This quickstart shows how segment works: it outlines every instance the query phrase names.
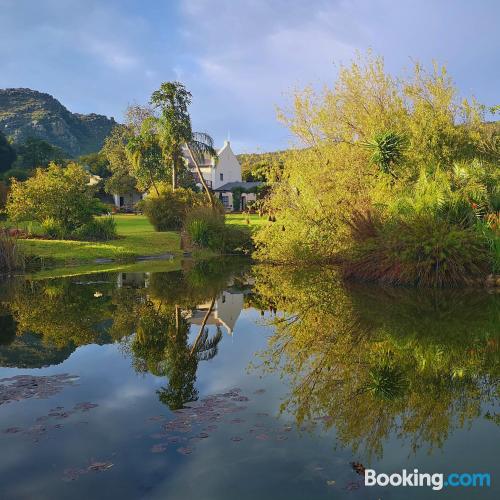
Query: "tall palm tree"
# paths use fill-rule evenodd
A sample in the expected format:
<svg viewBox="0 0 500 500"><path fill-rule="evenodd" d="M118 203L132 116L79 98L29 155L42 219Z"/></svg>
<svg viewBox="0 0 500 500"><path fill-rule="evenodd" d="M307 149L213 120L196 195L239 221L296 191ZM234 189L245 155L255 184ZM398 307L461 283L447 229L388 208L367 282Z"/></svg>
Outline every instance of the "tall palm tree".
<svg viewBox="0 0 500 500"><path fill-rule="evenodd" d="M172 164L172 189L175 190L177 186L177 173L184 163L183 148L187 150L195 167L210 204L215 205L209 188L201 172L200 163L207 155L215 158L216 154L213 144L213 140L207 133L193 132L188 108L191 103L191 94L181 82L164 82L157 91L153 92L151 99L151 105L161 110L161 115L158 119L158 135L165 159Z"/></svg>
<svg viewBox="0 0 500 500"><path fill-rule="evenodd" d="M199 177L200 181L207 196L209 203L212 208L214 207L214 201L210 190L203 176L200 166L200 162L208 156L216 159L217 153L214 148L213 140L211 136L202 132L192 132L191 140L186 142L185 146L190 155Z"/></svg>

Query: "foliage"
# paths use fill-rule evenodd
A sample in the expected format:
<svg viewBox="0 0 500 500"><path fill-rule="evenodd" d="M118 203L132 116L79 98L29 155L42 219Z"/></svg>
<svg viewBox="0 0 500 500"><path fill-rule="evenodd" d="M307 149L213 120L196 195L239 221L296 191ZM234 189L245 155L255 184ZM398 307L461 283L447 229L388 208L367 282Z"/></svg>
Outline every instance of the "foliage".
<svg viewBox="0 0 500 500"><path fill-rule="evenodd" d="M500 318L499 296L481 291L445 290L422 290L410 288L384 288L358 284L345 287L335 269L326 266L295 269L288 267L261 265L255 270L255 302L265 309L281 311L279 315L268 314L268 321L274 328L265 351L261 352L259 370L273 372L290 381L290 389L281 407L283 413L295 415L299 424L304 421L327 428L334 426L339 443L369 460L373 457L382 457L389 434L408 443L415 454L424 445L430 451L441 447L454 430L465 427L474 419L481 415L486 417L490 403L494 405L500 367L498 330L497 325Z"/></svg>
<svg viewBox="0 0 500 500"><path fill-rule="evenodd" d="M90 221L76 229L72 235L77 239L87 241L109 241L117 238L117 233L115 219L111 216L105 216L107 217L94 218Z"/></svg>
<svg viewBox="0 0 500 500"><path fill-rule="evenodd" d="M42 221L41 226L42 231L44 236L48 236L49 238L56 239L64 239L69 236L67 232L60 222L53 217L48 217Z"/></svg>
<svg viewBox="0 0 500 500"><path fill-rule="evenodd" d="M242 179L249 182L253 181L272 182L276 182L280 179L283 172L284 164L287 155L287 151L277 151L273 152L244 154L237 155L238 160L242 168Z"/></svg>
<svg viewBox="0 0 500 500"><path fill-rule="evenodd" d="M8 194L8 190L6 185L4 181L0 181L0 210L4 208L6 203ZM0 214L1 216L1 211Z"/></svg>
<svg viewBox="0 0 500 500"><path fill-rule="evenodd" d="M343 265L347 277L397 285L402 284L437 287L444 286L471 285L474 278L482 280L490 268L490 255L486 239L482 238L475 229L460 227L438 218L421 215L409 220L380 224L363 214L359 214L357 222L352 224L355 243L352 257Z"/></svg>
<svg viewBox="0 0 500 500"><path fill-rule="evenodd" d="M9 194L6 209L10 219L14 221L31 221L42 222L50 218L60 224L64 231L69 232L90 221L94 215L99 212L99 202L94 196L94 189L88 185L89 180L88 173L79 165L72 163L63 168L51 163L47 169L37 169L34 176L24 182L12 181L11 190Z"/></svg>
<svg viewBox="0 0 500 500"><path fill-rule="evenodd" d="M185 218L184 227L192 242L196 246L200 248L208 248L212 250L221 250L222 239L225 227L224 218L224 214L209 207L199 206L188 211Z"/></svg>
<svg viewBox="0 0 500 500"><path fill-rule="evenodd" d="M182 227L187 211L196 206L202 205L204 201L201 195L191 190L180 188L174 191L170 189L160 187L160 193L157 195L152 193L140 203L140 207L151 223L157 231L161 231L178 230Z"/></svg>
<svg viewBox="0 0 500 500"><path fill-rule="evenodd" d="M86 154L88 155L79 156L78 163L88 168L91 173L100 177L105 178L109 177L111 173L109 165L109 161L103 150L95 153Z"/></svg>
<svg viewBox="0 0 500 500"><path fill-rule="evenodd" d="M406 145L406 140L404 136L393 132L385 132L377 134L372 140L365 143L366 147L372 151L371 161L379 167L381 171L392 176L392 177L397 178L396 167L401 163Z"/></svg>
<svg viewBox="0 0 500 500"><path fill-rule="evenodd" d="M12 165L16 159L17 155L15 150L1 131L0 134L0 174L10 169Z"/></svg>
<svg viewBox="0 0 500 500"><path fill-rule="evenodd" d="M25 258L23 253L18 244L16 239L8 236L4 233L0 231L0 273L9 273L16 270L22 270L25 266Z"/></svg>
<svg viewBox="0 0 500 500"><path fill-rule="evenodd" d="M436 66L428 73L417 63L411 76L398 80L385 72L383 59L369 56L364 60L360 57L347 67L341 67L336 85L318 94L309 88L296 94L292 112L281 112L280 116L298 139L297 147L286 155L279 182L271 182L271 193L264 206L273 222L263 227L255 236L258 259L285 263L316 262L334 262L353 255L357 242L349 226L355 214L369 212L387 226L387 235L396 227L409 233L401 239L409 248L397 247L409 257L420 255L415 249L417 235L429 237L430 247L436 237L443 244L454 246L460 241L466 242L466 248L458 258L472 258L471 266L463 266L464 273L484 268L484 238L473 227L498 209L500 179L498 165L500 151L496 128L484 124L484 108L474 101L460 100L445 69ZM444 227L449 227L454 236L442 241ZM425 220L431 226L424 231L421 224ZM473 277L464 275L460 281Z"/></svg>
<svg viewBox="0 0 500 500"><path fill-rule="evenodd" d="M137 185L140 190L145 191L152 187L158 195L159 193L157 183L163 181L167 180L167 172L163 160L162 150L158 135L155 129L154 118L144 120L139 134L131 138L127 144L126 151L132 166L132 174L137 180Z"/></svg>
<svg viewBox="0 0 500 500"><path fill-rule="evenodd" d="M128 128L124 126L115 126L112 130L110 134L106 139L101 153L107 158L111 175L106 181L105 188L108 193L115 194L128 194L135 191L136 187L136 179L131 175L132 167L129 157L127 154L126 149L128 142L133 136L132 131Z"/></svg>
<svg viewBox="0 0 500 500"><path fill-rule="evenodd" d="M19 181L24 181L28 179L29 178L32 171L27 170L22 168L11 168L11 169L3 173L3 178L5 182L9 182L12 180L10 179L15 179Z"/></svg>
<svg viewBox="0 0 500 500"><path fill-rule="evenodd" d="M206 156L215 157L216 153L212 139L208 134L201 132L193 132L188 108L191 103L191 94L181 82L164 82L157 91L153 92L150 103L153 107L160 110L160 117L155 120L158 133L158 139L161 146L164 160L166 165L171 165L172 173L172 190L177 189L179 173L184 172L183 177L188 177L186 173L187 167L183 156L186 151L197 170L199 181L203 186L210 204L213 205L213 200L209 189L201 173L200 165Z"/></svg>
<svg viewBox="0 0 500 500"><path fill-rule="evenodd" d="M33 169L39 167L45 167L51 162L61 162L66 156L64 152L59 148L50 144L47 142L38 138L30 137L23 143L17 147L17 152L18 158L15 165L22 168Z"/></svg>

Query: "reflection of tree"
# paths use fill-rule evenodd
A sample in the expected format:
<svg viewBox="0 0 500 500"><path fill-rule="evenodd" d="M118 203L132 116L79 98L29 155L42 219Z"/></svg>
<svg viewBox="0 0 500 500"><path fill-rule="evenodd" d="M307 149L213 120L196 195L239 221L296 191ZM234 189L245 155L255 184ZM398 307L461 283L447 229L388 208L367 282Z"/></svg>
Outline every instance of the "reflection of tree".
<svg viewBox="0 0 500 500"><path fill-rule="evenodd" d="M212 337L208 336L208 331L203 324L200 333L191 346L188 339L189 333L189 323L182 315L179 306L172 307L163 303L147 302L140 310L140 319L138 323L136 335L131 344L131 350L134 356L134 363L137 370L141 372L147 371L157 376L167 376L169 386L161 388L158 392L160 400L172 409L182 408L184 404L197 399L197 392L195 385L197 368L200 361L212 359L217 353L218 345L223 336L220 330Z"/></svg>
<svg viewBox="0 0 500 500"><path fill-rule="evenodd" d="M9 310L17 324L17 333L31 332L41 335L45 343L61 348L71 345L78 346L87 344L108 342L105 327L100 324L111 317L110 303L106 285L92 286L79 286L66 279L44 281L27 281L19 283L12 287L7 304ZM94 295L98 291L98 298Z"/></svg>
<svg viewBox="0 0 500 500"><path fill-rule="evenodd" d="M264 303L276 304L278 310L286 311L272 319L275 330L263 355L265 369L281 372L291 380L291 392L282 409L294 412L298 420L320 418L327 426L335 425L339 442L370 455L382 455L384 442L391 434L408 441L411 449L415 450L425 444L430 448L441 446L454 429L487 412L486 407L495 400L500 365L498 343L499 297L475 292L469 296L463 291L426 292L409 290L389 291L372 287L344 288L333 271L324 270L291 273L277 268L259 266L256 273L256 291Z"/></svg>

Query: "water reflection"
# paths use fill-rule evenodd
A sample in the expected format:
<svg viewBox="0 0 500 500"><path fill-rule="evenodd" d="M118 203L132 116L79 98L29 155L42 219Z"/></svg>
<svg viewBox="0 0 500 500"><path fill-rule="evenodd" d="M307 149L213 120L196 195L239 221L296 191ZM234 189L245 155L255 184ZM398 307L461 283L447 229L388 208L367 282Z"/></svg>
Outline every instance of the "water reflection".
<svg viewBox="0 0 500 500"><path fill-rule="evenodd" d="M63 362L78 346L119 342L131 357L135 370L140 373L147 373L166 378L166 385L158 391L158 398L172 410L181 408L187 403L197 399L196 374L200 362L210 360L216 356L224 330L231 335L244 303L243 298L248 277L248 261L220 261L186 262L182 270L166 273L139 272L93 275L91 280L71 279L58 279L47 281L20 281L11 284L4 294L0 319L0 362L2 366L32 368L47 366Z"/></svg>
<svg viewBox="0 0 500 500"><path fill-rule="evenodd" d="M495 405L498 401L500 297L477 291L421 291L344 285L332 269L294 271L270 266L251 267L242 261L207 261L195 264L187 262L181 271L162 273L111 273L82 278L14 282L2 291L0 313L0 366L34 368L61 363L80 345L119 342L137 373L149 373L165 379L156 396L173 411L198 398L197 377L201 363L217 358L223 336L234 334L241 311L249 306L266 313L262 321L273 326L265 348L252 362L259 373L276 374L287 380L287 395L281 405L282 412L293 415L301 426L305 421L326 429L336 428L337 443L367 457L382 457L386 443L393 439L403 441L411 454L423 446L431 450L442 447L453 431L481 418L500 423Z"/></svg>
<svg viewBox="0 0 500 500"><path fill-rule="evenodd" d="M287 269L260 266L254 270L256 277L256 292L260 304L273 311L279 311L269 322L275 327L267 348L261 355L260 369L286 376L290 384L289 395L282 405L282 410L292 412L299 422L311 420L336 429L338 442L368 457L382 457L384 445L391 437L406 442L411 453L425 445L431 451L442 446L454 429L466 426L478 418L492 419L498 423L498 415L493 408L498 401L499 361L499 297L479 291L418 291L344 286L333 270L312 270L292 272Z"/></svg>

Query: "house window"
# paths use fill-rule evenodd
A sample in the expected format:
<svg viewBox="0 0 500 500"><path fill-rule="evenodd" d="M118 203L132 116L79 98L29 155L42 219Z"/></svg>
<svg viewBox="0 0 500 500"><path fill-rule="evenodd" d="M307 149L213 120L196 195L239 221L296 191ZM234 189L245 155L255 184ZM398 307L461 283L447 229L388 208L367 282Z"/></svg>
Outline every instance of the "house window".
<svg viewBox="0 0 500 500"><path fill-rule="evenodd" d="M223 181L223 173L220 173L220 181Z"/></svg>
<svg viewBox="0 0 500 500"><path fill-rule="evenodd" d="M229 205L229 196L226 195L225 197L223 194L222 198L222 202L224 207L228 207Z"/></svg>

